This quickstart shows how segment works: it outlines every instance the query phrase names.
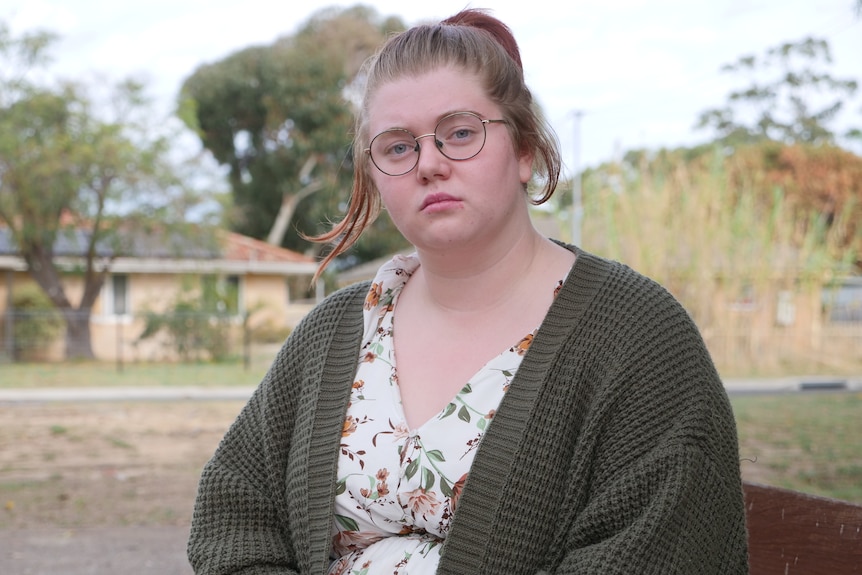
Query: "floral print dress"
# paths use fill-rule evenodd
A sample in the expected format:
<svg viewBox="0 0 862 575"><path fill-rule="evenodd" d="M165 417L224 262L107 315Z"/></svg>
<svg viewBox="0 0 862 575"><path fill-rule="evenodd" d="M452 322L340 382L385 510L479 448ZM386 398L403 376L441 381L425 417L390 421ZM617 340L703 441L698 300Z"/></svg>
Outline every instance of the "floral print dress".
<svg viewBox="0 0 862 575"><path fill-rule="evenodd" d="M478 445L532 340L533 332L484 365L437 415L415 429L410 429L404 417L398 385L392 339L394 310L400 291L420 263L415 255L397 256L380 268L365 302L365 335L341 438L333 528L333 560L327 575L430 575L436 572L442 544L446 536Z"/></svg>

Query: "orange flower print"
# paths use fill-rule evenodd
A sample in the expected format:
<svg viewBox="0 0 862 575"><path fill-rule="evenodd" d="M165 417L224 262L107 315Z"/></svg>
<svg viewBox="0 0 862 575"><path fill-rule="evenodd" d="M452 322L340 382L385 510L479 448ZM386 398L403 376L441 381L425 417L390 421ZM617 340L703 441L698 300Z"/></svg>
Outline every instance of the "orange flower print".
<svg viewBox="0 0 862 575"><path fill-rule="evenodd" d="M379 470L376 475L377 483L377 492L379 497L384 497L389 494L389 490L388 485L386 481L389 475L389 473L387 469L384 468Z"/></svg>
<svg viewBox="0 0 862 575"><path fill-rule="evenodd" d="M349 436L357 430L358 419L353 417L348 416L345 420L343 424L342 437Z"/></svg>
<svg viewBox="0 0 862 575"><path fill-rule="evenodd" d="M465 472L461 477L452 487L452 495L450 498L450 508L454 514L454 512L457 506L460 497L467 479L467 475Z"/></svg>
<svg viewBox="0 0 862 575"><path fill-rule="evenodd" d="M359 379L361 380L356 380L352 385L352 389L356 390L360 390L364 387L365 383L364 380Z"/></svg>
<svg viewBox="0 0 862 575"><path fill-rule="evenodd" d="M369 363L371 363L376 359L376 355L372 352L367 352L363 357L363 361Z"/></svg>
<svg viewBox="0 0 862 575"><path fill-rule="evenodd" d="M388 485L385 481L382 481L377 484L377 492L379 497L384 497L389 494L389 490Z"/></svg>
<svg viewBox="0 0 862 575"><path fill-rule="evenodd" d="M407 497L407 505L414 515L422 515L423 517L429 514L435 514L442 502L438 501L434 492L428 492L424 489L420 488L403 494Z"/></svg>
<svg viewBox="0 0 862 575"><path fill-rule="evenodd" d="M393 437L396 439L401 440L408 438L411 434L411 431L409 427L405 422L399 422L393 427L394 433Z"/></svg>
<svg viewBox="0 0 862 575"><path fill-rule="evenodd" d="M363 549L384 538L383 534L373 532L351 531L342 531L333 537L333 549L340 555L346 555L356 550Z"/></svg>
<svg viewBox="0 0 862 575"><path fill-rule="evenodd" d="M535 336L531 333L523 337L510 351L516 351L518 354L523 356L529 348Z"/></svg>
<svg viewBox="0 0 862 575"><path fill-rule="evenodd" d="M373 283L366 297L364 305L364 310L370 310L374 307L378 305L382 292L382 284L377 283Z"/></svg>

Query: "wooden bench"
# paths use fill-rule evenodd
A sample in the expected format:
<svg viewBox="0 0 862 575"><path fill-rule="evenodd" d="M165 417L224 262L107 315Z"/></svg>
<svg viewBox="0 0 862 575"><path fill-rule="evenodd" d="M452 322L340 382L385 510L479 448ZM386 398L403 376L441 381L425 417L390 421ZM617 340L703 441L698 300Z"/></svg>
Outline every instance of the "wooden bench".
<svg viewBox="0 0 862 575"><path fill-rule="evenodd" d="M749 534L750 575L827 575L862 574L862 505L810 495L794 491L751 483L744 483L747 521Z"/></svg>

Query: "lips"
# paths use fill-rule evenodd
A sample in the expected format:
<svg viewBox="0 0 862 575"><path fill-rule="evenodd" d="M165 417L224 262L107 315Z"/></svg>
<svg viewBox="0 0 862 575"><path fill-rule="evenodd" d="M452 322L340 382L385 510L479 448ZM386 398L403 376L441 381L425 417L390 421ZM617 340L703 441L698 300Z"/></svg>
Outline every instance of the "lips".
<svg viewBox="0 0 862 575"><path fill-rule="evenodd" d="M426 196L421 205L420 210L423 211L430 208L431 210L440 209L445 209L445 207L449 206L461 201L457 198L444 193L433 193Z"/></svg>

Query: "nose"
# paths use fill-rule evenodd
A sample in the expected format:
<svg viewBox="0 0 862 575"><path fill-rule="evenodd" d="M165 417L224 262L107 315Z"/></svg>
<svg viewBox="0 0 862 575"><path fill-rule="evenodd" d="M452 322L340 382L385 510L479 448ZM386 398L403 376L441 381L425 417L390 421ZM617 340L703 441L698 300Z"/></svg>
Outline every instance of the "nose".
<svg viewBox="0 0 862 575"><path fill-rule="evenodd" d="M419 156L417 160L416 171L417 177L423 180L430 179L434 177L444 177L448 169L448 164L447 159L442 152L442 143L436 137L436 133L430 133L415 137L416 143L416 150ZM438 153L421 153L421 146L419 139L433 137L434 146Z"/></svg>

